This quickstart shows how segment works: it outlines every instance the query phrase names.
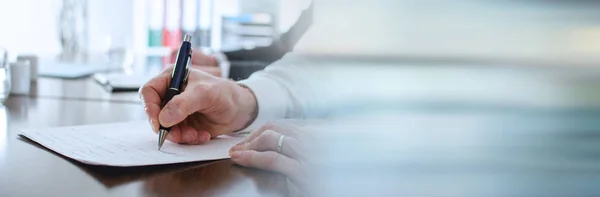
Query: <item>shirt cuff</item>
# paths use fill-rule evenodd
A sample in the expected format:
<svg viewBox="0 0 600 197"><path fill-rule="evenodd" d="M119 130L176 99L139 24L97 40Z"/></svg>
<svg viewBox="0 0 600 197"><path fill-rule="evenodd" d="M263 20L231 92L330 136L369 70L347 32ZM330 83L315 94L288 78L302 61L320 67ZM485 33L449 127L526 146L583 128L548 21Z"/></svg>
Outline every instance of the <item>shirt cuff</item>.
<svg viewBox="0 0 600 197"><path fill-rule="evenodd" d="M276 81L265 77L251 77L251 78L237 82L239 84L245 86L250 89L253 93L257 101L258 112L255 120L247 127L238 132L251 132L256 130L266 123L272 120L285 118L287 108L287 104L288 98L285 89L279 85Z"/></svg>

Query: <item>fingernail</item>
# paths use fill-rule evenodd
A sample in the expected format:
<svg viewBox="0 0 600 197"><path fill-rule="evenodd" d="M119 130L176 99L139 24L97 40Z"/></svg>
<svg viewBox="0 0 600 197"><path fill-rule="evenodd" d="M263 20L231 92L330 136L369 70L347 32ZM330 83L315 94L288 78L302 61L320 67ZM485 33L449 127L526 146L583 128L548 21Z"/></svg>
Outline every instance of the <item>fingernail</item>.
<svg viewBox="0 0 600 197"><path fill-rule="evenodd" d="M156 121L155 121L152 119L150 119L150 121L151 129L156 133L158 133L158 129L156 125Z"/></svg>
<svg viewBox="0 0 600 197"><path fill-rule="evenodd" d="M235 159L240 157L242 155L242 151L233 151L232 153L231 151L230 157L231 155L231 159Z"/></svg>
<svg viewBox="0 0 600 197"><path fill-rule="evenodd" d="M205 137L204 135L204 141L206 142L210 141L211 137L210 135L206 135Z"/></svg>
<svg viewBox="0 0 600 197"><path fill-rule="evenodd" d="M202 142L208 142L210 139L210 134L206 132L201 132L199 133L198 134L198 138L197 136L198 140L200 140Z"/></svg>
<svg viewBox="0 0 600 197"><path fill-rule="evenodd" d="M242 145L236 145L232 147L230 152L238 151L242 149Z"/></svg>

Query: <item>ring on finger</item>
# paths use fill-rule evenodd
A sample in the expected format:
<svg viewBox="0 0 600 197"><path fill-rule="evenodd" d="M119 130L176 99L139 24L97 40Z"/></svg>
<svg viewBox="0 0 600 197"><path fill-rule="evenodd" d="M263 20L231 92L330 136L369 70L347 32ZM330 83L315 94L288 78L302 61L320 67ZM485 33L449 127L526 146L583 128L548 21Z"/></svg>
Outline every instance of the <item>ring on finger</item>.
<svg viewBox="0 0 600 197"><path fill-rule="evenodd" d="M282 150L283 143L286 136L284 135L280 135L279 139L278 140L276 150L277 148L277 152L282 153L283 153Z"/></svg>

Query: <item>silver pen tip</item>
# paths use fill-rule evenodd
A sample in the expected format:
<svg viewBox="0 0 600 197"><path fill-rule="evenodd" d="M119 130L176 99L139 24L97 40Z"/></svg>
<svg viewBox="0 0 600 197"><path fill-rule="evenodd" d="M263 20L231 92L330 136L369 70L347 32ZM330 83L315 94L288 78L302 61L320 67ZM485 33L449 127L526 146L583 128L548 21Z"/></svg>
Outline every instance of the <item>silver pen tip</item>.
<svg viewBox="0 0 600 197"><path fill-rule="evenodd" d="M160 130L159 133L158 148L159 151L162 147L166 139L168 132L164 130Z"/></svg>

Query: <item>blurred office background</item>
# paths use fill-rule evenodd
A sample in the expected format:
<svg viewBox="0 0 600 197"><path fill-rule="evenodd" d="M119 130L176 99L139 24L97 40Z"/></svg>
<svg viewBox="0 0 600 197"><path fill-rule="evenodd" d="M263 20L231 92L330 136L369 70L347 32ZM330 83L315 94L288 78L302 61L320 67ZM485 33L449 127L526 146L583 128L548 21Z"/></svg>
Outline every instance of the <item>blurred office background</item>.
<svg viewBox="0 0 600 197"><path fill-rule="evenodd" d="M32 0L16 1L1 0L0 5L0 24L7 29L0 34L0 43L5 47L16 53L32 53L44 55L51 55L60 53L61 47L59 36L59 21L62 7L64 2L86 2L87 19L83 22L87 23L87 50L92 53L104 53L110 45L122 45L130 47L139 53L143 53L161 51L156 46L162 45L162 37L158 37L159 42L154 43L149 34L153 30L159 30L161 35L164 29L183 31L211 30L213 35L211 42L215 49L228 48L250 47L268 44L268 39L256 40L240 38L223 38L239 41L238 44L220 40L222 35L237 33L241 37L254 33L256 37L265 36L273 39L290 27L301 10L297 1L263 0L250 0L246 1L228 0L165 0L129 0L125 1L115 0L59 0L37 1ZM251 25L267 27L263 29L257 28L246 28L246 32L233 32L234 30Z"/></svg>
<svg viewBox="0 0 600 197"><path fill-rule="evenodd" d="M324 55L339 55L356 58L365 57L399 60L406 63L416 62L469 63L480 65L500 64L512 66L596 66L600 61L600 1L582 0L555 0L551 1L519 0L451 1L382 0L365 1L321 0L315 2L314 23L295 48L296 52ZM79 0L15 1L1 0L0 5L0 24L4 27L0 35L0 46L8 49L13 56L21 54L32 54L51 59L59 56L66 51L60 36L73 36L69 39L80 39L78 51L82 51L99 63L111 63L113 58L141 67L152 65L157 68L172 61L163 57L179 45L183 33L194 34L193 44L198 48L216 51L225 51L251 48L269 45L294 24L303 9L309 6L311 0ZM251 69L241 69L242 74L232 73L233 78L243 78L267 64L249 64ZM135 60L126 60L122 56L136 56Z"/></svg>
<svg viewBox="0 0 600 197"><path fill-rule="evenodd" d="M183 32L194 35L193 43L196 47L218 51L225 50L248 49L269 44L293 24L303 8L302 1L258 0L239 1L235 0L112 0L86 0L12 1L2 0L0 4L0 24L7 28L0 33L0 46L9 50L13 58L19 54L34 54L44 58L55 58L65 51L60 36L74 36L66 39L82 40L77 42L79 51L97 63L106 63L108 56L115 51L138 57L145 56L150 58L136 58L136 64L147 64L154 57L163 57L179 46ZM164 59L158 63L166 63L170 60Z"/></svg>
<svg viewBox="0 0 600 197"><path fill-rule="evenodd" d="M314 16L319 20L324 20L321 24L336 28L329 34L316 33L310 47L311 52L336 53L359 53L417 58L441 58L479 60L508 60L534 62L594 64L600 60L600 26L599 1L569 0L558 1L515 0L507 1L494 0L478 1L393 1L389 0L357 1L323 0L315 7L326 15ZM293 24L302 10L308 6L309 0L129 0L53 0L41 1L27 0L17 1L1 0L0 5L0 24L5 28L0 34L0 46L7 48L14 54L27 53L53 57L61 52L59 19L65 2L85 2L84 8L86 17L77 25L85 26L85 45L83 49L91 54L101 54L115 48L126 48L136 54L160 55L177 45L182 33L194 33L195 45L217 50L230 50L267 45Z"/></svg>

